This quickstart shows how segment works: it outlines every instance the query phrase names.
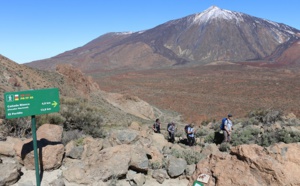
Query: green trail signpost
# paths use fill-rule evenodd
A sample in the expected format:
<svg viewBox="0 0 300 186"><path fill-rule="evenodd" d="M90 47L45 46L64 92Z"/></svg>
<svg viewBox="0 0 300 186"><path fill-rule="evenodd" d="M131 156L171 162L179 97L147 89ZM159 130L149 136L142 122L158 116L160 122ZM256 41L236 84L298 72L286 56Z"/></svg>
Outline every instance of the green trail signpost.
<svg viewBox="0 0 300 186"><path fill-rule="evenodd" d="M59 94L58 88L48 88L50 89L31 90L15 92L8 92L4 93L4 101L5 107L6 119L9 119L21 117L31 116L32 129L33 141L34 156L35 162L36 178L37 186L40 186L40 180L39 169L37 149L36 125L35 115L46 114L55 112L59 112L60 109Z"/></svg>
<svg viewBox="0 0 300 186"><path fill-rule="evenodd" d="M6 118L8 119L28 116L44 114L55 112L59 112L60 107L59 102L59 93L57 88L52 88L50 89L30 90L26 91L14 92L8 92L4 94L5 104Z"/></svg>

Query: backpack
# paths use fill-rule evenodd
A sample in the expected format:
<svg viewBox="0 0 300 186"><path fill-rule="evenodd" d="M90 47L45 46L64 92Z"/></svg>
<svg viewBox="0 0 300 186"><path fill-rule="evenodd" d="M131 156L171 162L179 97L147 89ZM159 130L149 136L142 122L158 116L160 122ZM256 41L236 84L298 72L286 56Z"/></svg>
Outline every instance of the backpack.
<svg viewBox="0 0 300 186"><path fill-rule="evenodd" d="M167 132L169 128L172 124L172 123L168 123L167 128Z"/></svg>
<svg viewBox="0 0 300 186"><path fill-rule="evenodd" d="M220 129L223 130L225 130L225 122L227 119L228 118L224 118L223 117L222 122L220 126Z"/></svg>
<svg viewBox="0 0 300 186"><path fill-rule="evenodd" d="M190 126L188 123L184 128L184 129L186 133L187 134L188 134L188 130Z"/></svg>

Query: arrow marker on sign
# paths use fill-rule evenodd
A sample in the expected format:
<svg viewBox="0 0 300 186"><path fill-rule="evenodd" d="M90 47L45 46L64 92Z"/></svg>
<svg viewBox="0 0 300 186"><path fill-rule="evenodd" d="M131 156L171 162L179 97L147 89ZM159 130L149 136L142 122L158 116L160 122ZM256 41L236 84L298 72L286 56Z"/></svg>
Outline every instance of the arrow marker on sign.
<svg viewBox="0 0 300 186"><path fill-rule="evenodd" d="M55 101L53 101L52 106L55 107L57 106L57 102Z"/></svg>

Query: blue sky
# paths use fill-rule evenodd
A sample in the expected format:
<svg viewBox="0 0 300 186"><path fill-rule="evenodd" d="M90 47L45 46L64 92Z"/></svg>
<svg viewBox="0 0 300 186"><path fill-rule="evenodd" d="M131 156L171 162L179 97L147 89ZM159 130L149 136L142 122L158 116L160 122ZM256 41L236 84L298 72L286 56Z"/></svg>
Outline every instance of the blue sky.
<svg viewBox="0 0 300 186"><path fill-rule="evenodd" d="M192 14L199 13L214 5L224 9L241 12L254 16L285 24L300 29L300 0L193 0L90 0L0 0L0 54L5 56L18 63L23 63L46 58L52 57L60 53L79 47L104 34L110 32L137 31L149 29L168 21L184 17Z"/></svg>

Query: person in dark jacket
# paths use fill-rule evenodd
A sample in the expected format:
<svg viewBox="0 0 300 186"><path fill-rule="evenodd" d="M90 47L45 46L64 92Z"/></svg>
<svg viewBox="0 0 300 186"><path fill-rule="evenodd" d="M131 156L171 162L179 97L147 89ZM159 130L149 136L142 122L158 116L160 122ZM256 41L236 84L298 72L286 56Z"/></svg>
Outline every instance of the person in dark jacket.
<svg viewBox="0 0 300 186"><path fill-rule="evenodd" d="M160 125L160 120L158 119L156 119L155 123L153 124L153 128L152 126L154 132L156 133L160 133L161 123Z"/></svg>

